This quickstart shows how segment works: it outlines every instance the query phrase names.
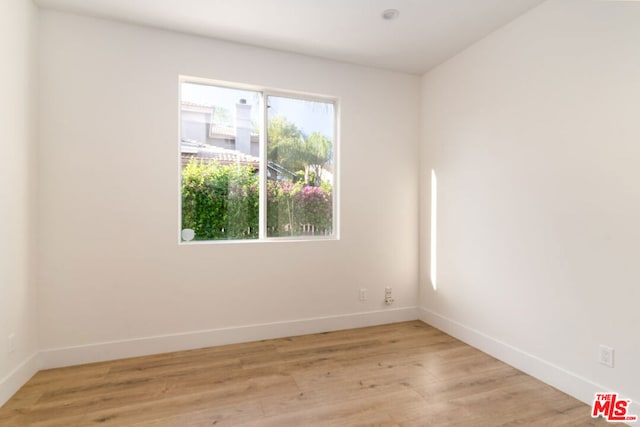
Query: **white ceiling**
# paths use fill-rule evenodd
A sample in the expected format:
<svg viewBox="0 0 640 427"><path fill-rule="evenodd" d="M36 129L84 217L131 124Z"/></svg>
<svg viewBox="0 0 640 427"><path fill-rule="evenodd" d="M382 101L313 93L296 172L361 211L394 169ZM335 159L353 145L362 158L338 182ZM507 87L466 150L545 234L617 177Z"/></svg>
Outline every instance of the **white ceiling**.
<svg viewBox="0 0 640 427"><path fill-rule="evenodd" d="M543 1L539 0L34 0L41 7L113 19L155 27L347 62L417 74L425 72ZM380 17L384 9L397 8L401 13L395 21L385 21Z"/></svg>

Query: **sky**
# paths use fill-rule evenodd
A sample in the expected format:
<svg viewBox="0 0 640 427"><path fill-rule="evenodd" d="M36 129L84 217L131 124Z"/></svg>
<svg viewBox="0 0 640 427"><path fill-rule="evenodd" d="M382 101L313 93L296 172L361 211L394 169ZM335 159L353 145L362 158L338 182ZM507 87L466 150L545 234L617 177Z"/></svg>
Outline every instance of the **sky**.
<svg viewBox="0 0 640 427"><path fill-rule="evenodd" d="M284 115L288 121L293 123L307 135L318 131L333 142L335 122L334 105L330 103L304 100L278 96L269 96L270 116ZM258 92L207 85L183 82L181 86L181 92L182 100L199 104L212 105L226 108L235 117L235 104L241 99L245 99L248 105L252 105L252 123L259 124L259 116L262 94Z"/></svg>

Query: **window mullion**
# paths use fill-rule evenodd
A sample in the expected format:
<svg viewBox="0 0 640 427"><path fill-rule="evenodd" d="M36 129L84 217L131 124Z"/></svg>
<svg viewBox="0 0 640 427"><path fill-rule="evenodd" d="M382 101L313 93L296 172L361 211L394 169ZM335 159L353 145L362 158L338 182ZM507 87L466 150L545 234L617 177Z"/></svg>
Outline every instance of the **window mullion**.
<svg viewBox="0 0 640 427"><path fill-rule="evenodd" d="M267 168L268 164L267 159L267 111L268 95L261 91L261 100L260 104L261 108L261 116L259 142L260 172L259 170L260 178L259 183L260 187L259 192L259 239L262 240L267 238L267 211L267 175L268 173Z"/></svg>

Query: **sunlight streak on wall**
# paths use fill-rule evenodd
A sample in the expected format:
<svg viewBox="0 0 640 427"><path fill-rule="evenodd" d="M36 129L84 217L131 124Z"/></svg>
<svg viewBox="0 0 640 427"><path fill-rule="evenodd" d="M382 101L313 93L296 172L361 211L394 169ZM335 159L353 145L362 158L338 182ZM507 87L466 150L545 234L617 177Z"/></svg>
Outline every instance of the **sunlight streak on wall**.
<svg viewBox="0 0 640 427"><path fill-rule="evenodd" d="M431 221L430 244L431 242L430 251L430 277L433 289L437 290L436 277L436 250L437 246L436 242L437 222L437 178L434 170L432 168L431 175Z"/></svg>

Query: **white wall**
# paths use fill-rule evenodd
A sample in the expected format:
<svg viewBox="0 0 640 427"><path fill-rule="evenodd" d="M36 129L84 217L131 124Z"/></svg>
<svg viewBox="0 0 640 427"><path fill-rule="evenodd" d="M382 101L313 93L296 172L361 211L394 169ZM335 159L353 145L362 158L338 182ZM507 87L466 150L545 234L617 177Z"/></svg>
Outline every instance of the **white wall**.
<svg viewBox="0 0 640 427"><path fill-rule="evenodd" d="M25 381L35 372L35 357L37 346L36 294L31 274L33 258L32 247L34 225L35 161L34 141L36 128L35 101L35 73L37 10L30 2L22 0L3 0L0 4L0 326L0 405ZM14 335L15 351L9 352L8 335Z"/></svg>
<svg viewBox="0 0 640 427"><path fill-rule="evenodd" d="M417 194L420 81L417 77L139 27L47 11L41 11L41 128L39 276L41 345L47 366L253 338L343 327L417 317ZM180 74L338 96L341 110L341 240L306 243L261 243L178 246L178 78ZM382 304L385 286L393 286L396 304L389 309ZM369 302L358 302L359 287L369 288ZM233 328L283 321L264 328ZM169 334L178 336L146 339Z"/></svg>
<svg viewBox="0 0 640 427"><path fill-rule="evenodd" d="M421 196L421 304L423 318L589 402L595 389L618 391L636 402L640 401L640 309L640 162L640 6L632 2L568 0L547 2L423 76ZM429 281L429 169L434 168L438 179L438 287L434 292ZM611 369L596 363L600 343L616 348L616 367Z"/></svg>

